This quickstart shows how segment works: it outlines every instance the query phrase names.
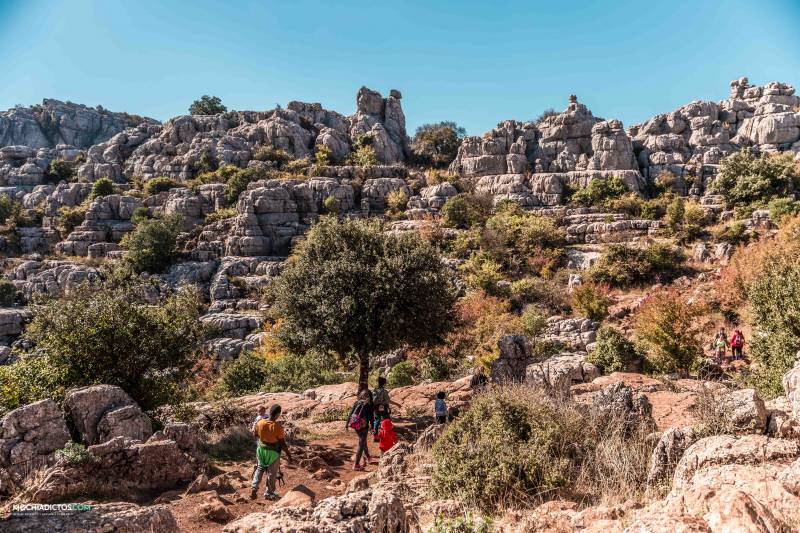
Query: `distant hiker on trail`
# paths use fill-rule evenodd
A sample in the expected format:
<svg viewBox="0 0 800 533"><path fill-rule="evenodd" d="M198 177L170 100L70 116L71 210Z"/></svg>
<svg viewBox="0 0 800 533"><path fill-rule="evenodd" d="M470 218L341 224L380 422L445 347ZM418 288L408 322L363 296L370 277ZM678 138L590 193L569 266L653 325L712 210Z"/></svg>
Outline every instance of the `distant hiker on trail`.
<svg viewBox="0 0 800 533"><path fill-rule="evenodd" d="M380 430L377 435L378 445L382 455L389 451L398 441L397 433L394 431L391 419L387 418L381 422Z"/></svg>
<svg viewBox="0 0 800 533"><path fill-rule="evenodd" d="M712 348L715 356L718 360L722 360L726 357L726 353L728 345L729 345L726 332L724 328L720 328L720 329L715 336L712 344Z"/></svg>
<svg viewBox="0 0 800 533"><path fill-rule="evenodd" d="M445 400L445 396L446 396L444 391L439 391L437 394L436 399L434 403L434 410L436 422L438 424L446 424L448 417L448 413L447 406Z"/></svg>
<svg viewBox="0 0 800 533"><path fill-rule="evenodd" d="M743 349L745 341L743 333L738 329L736 329L733 334L730 340L730 344L734 360L742 359L743 355Z"/></svg>
<svg viewBox="0 0 800 533"><path fill-rule="evenodd" d="M365 467L360 464L362 456L366 458L365 463L370 460L368 449L367 440L368 434L373 425L374 419L374 414L372 400L372 396L369 390L365 389L359 393L358 399L351 410L346 423L345 430L352 429L357 432L358 442L353 469L359 471L363 471Z"/></svg>
<svg viewBox="0 0 800 533"><path fill-rule="evenodd" d="M473 392L478 392L486 386L488 379L485 375L483 366L479 366L475 368L475 369L472 377L470 381L470 387Z"/></svg>
<svg viewBox="0 0 800 533"><path fill-rule="evenodd" d="M378 385L372 393L373 402L375 410L374 432L377 433L382 420L387 418L391 418L391 404L399 408L400 404L391 400L386 385L387 379L382 376L378 378Z"/></svg>
<svg viewBox="0 0 800 533"><path fill-rule="evenodd" d="M262 476L265 470L267 471L266 491L264 497L269 500L276 500L280 498L275 491L276 482L280 473L280 462L281 454L285 453L287 462L292 463L292 457L289 449L285 441L284 427L277 421L282 411L281 405L275 404L269 409L269 417L256 422L253 433L258 439L258 444L256 452L257 466L252 479L252 488L250 498L255 499Z"/></svg>

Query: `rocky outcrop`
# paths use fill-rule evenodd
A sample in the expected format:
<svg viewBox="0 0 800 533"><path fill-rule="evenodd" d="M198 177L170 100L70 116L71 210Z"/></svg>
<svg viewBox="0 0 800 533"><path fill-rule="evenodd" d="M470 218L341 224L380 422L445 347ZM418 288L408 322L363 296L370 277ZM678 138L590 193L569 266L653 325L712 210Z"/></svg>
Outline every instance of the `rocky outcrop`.
<svg viewBox="0 0 800 533"><path fill-rule="evenodd" d="M38 458L45 458L65 445L70 437L63 415L57 404L52 399L46 399L13 410L0 420L0 467L8 467L14 465L24 465Z"/></svg>
<svg viewBox="0 0 800 533"><path fill-rule="evenodd" d="M89 508L78 512L52 513L15 513L3 520L3 530L8 533L67 532L66 533L85 531L113 531L117 533L138 533L145 531L164 533L175 533L179 531L177 523L171 511L165 505L141 506L130 503L107 503L93 504Z"/></svg>
<svg viewBox="0 0 800 533"><path fill-rule="evenodd" d="M300 531L313 531L319 533L358 532L406 533L409 529L409 520L402 502L396 495L388 491L368 489L322 500L312 510L306 506L294 507L282 507L266 513L253 513L228 524L222 529L226 533L286 533Z"/></svg>
<svg viewBox="0 0 800 533"><path fill-rule="evenodd" d="M144 122L119 133L108 140L95 145L88 149L86 156L86 162L79 167L78 176L90 182L96 181L101 178L107 178L119 183L126 181L124 173L126 161L133 153L136 148L162 131L162 125L151 122Z"/></svg>
<svg viewBox="0 0 800 533"><path fill-rule="evenodd" d="M54 297L66 295L83 283L95 281L100 279L100 271L93 267L61 261L32 261L23 262L16 267L13 273L13 283L28 301L36 294L43 294Z"/></svg>
<svg viewBox="0 0 800 533"><path fill-rule="evenodd" d="M600 376L599 368L585 361L585 354L578 354L566 353L561 355L549 358L541 362L528 365L525 370L524 380L526 384L533 387L542 388L553 393L564 396L569 395L572 384L587 383Z"/></svg>
<svg viewBox="0 0 800 533"><path fill-rule="evenodd" d="M368 136L375 151L378 161L384 164L391 164L404 161L409 155L409 140L406 134L405 125L405 118L400 101L402 97L399 91L391 89L389 97L384 98L377 92L362 86L357 95L357 112L349 118L350 126L350 137L354 141L364 136Z"/></svg>
<svg viewBox="0 0 800 533"><path fill-rule="evenodd" d="M446 182L423 188L418 195L410 197L408 203L407 217L411 220L420 220L438 216L443 205L451 198L458 194L457 190L451 183Z"/></svg>
<svg viewBox="0 0 800 533"><path fill-rule="evenodd" d="M82 155L81 151L70 145L59 144L51 148L32 148L28 146L16 145L7 146L0 148L0 186L4 187L4 192L14 198L21 193L30 192L33 187L40 185L46 180L56 180L56 178L49 175L49 168L52 161L61 160L76 164Z"/></svg>
<svg viewBox="0 0 800 533"><path fill-rule="evenodd" d="M0 113L0 147L17 145L26 146L34 149L45 148L52 148L59 144L70 145L80 149L84 149L107 140L118 133L139 123L156 123L152 120L121 113L109 112L101 107L93 108L78 104L50 99L44 99L41 105L29 107L16 107L4 112Z"/></svg>
<svg viewBox="0 0 800 533"><path fill-rule="evenodd" d="M137 197L113 194L98 198L91 204L85 216L84 221L69 234L64 241L59 242L55 248L56 252L66 255L86 257L89 253L91 245L109 243L114 244L119 243L124 235L133 229L131 218L135 210L141 206L141 202Z"/></svg>
<svg viewBox="0 0 800 533"><path fill-rule="evenodd" d="M153 432L150 420L139 407L121 388L110 385L96 385L67 391L64 402L65 410L82 442L88 445L99 444L116 437L123 437L145 441Z"/></svg>

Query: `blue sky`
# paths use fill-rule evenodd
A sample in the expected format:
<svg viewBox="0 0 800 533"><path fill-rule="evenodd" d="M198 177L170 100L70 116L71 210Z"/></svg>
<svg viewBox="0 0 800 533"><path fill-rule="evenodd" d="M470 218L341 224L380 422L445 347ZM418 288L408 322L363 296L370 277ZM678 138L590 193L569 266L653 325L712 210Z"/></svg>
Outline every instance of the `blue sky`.
<svg viewBox="0 0 800 533"><path fill-rule="evenodd" d="M277 1L139 0L134 2L79 0L0 0L0 110L19 104L30 105L49 97L151 116L162 120L185 112L192 100L205 93L219 96L230 109L265 109L294 100L317 102L347 115L354 111L356 91L362 84L386 94L391 87L401 90L410 133L421 123L453 119L472 134L480 134L506 118L531 119L547 108L564 109L572 92L598 116L621 119L627 126L696 99L726 99L730 80L745 75L755 84L778 80L800 85L800 0L720 1L483 1Z"/></svg>

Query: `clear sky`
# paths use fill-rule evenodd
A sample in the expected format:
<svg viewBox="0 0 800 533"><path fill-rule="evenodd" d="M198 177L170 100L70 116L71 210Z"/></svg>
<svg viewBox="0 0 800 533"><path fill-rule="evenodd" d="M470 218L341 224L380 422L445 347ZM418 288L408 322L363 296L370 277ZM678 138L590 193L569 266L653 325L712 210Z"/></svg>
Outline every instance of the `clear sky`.
<svg viewBox="0 0 800 533"><path fill-rule="evenodd" d="M697 99L726 99L730 80L746 75L753 84L777 80L800 86L800 0L545 1L397 0L390 1L307 0L154 0L0 0L0 108L38 103L45 96L165 119L185 112L191 101L203 94L218 95L230 109L268 109L291 100L316 102L347 115L354 111L356 91L362 84L386 94L391 87L401 90L410 134L421 123L453 119L473 134L480 134L504 119L534 119L544 108L564 109L572 92L598 116L621 119L627 126Z"/></svg>

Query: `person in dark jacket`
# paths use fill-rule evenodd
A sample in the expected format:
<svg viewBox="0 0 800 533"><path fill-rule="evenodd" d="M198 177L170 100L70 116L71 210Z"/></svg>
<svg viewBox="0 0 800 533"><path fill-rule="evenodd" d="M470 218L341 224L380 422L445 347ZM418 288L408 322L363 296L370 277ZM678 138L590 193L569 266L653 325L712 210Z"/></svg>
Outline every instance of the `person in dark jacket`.
<svg viewBox="0 0 800 533"><path fill-rule="evenodd" d="M371 392L365 389L360 392L357 400L353 406L347 420L345 429L352 429L357 432L358 440L358 444L355 456L353 469L359 471L364 470L364 466L360 464L362 456L365 457L365 463L370 460L367 442L368 438L368 434L373 427L374 421L374 412Z"/></svg>

